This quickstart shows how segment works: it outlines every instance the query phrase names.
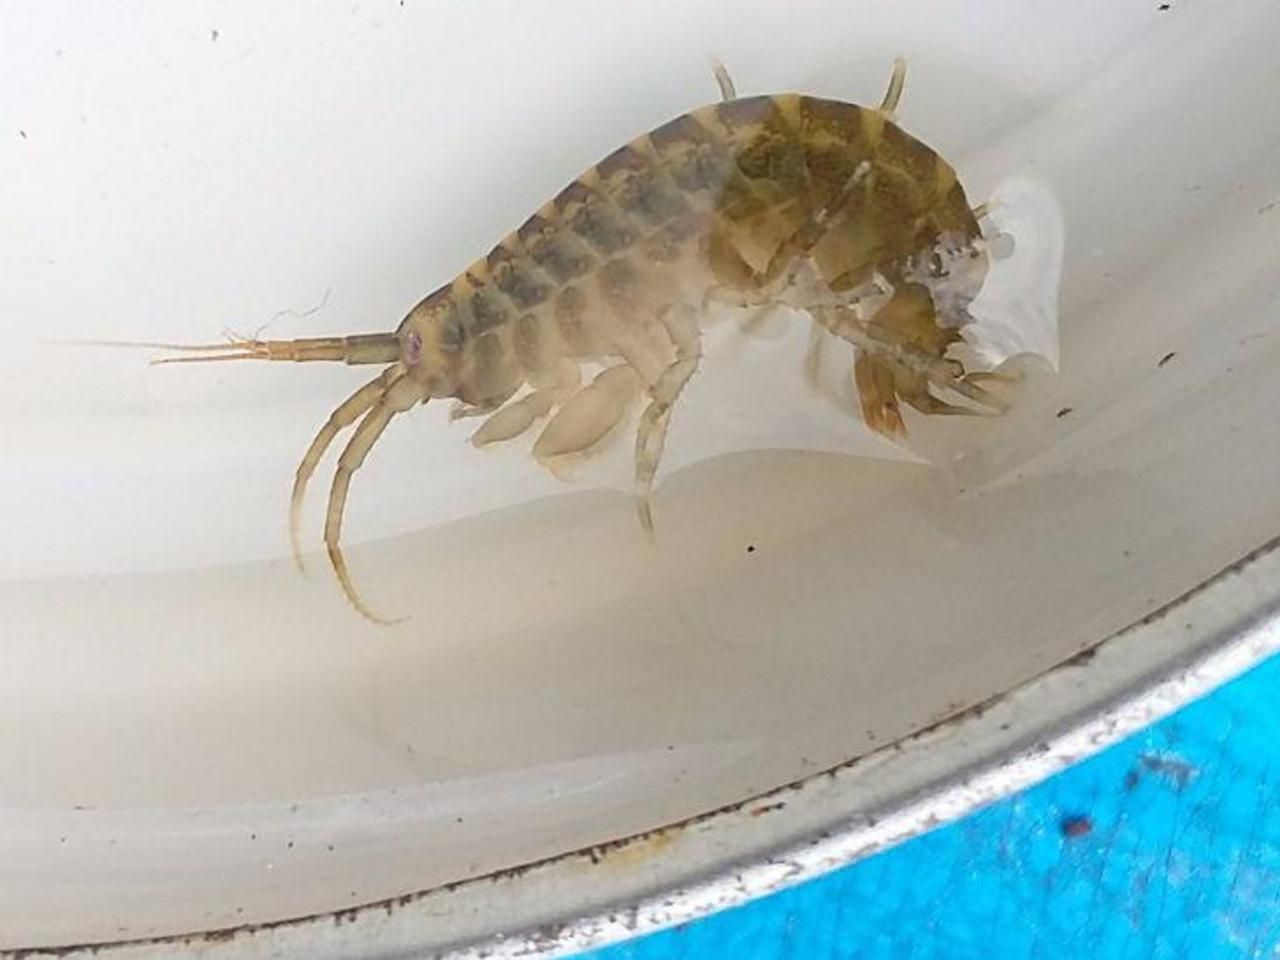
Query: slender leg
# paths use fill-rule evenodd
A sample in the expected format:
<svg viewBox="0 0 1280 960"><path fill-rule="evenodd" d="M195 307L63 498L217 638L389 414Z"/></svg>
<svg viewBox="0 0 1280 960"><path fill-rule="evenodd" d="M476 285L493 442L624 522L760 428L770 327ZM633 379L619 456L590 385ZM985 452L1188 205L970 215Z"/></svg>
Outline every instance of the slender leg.
<svg viewBox="0 0 1280 960"><path fill-rule="evenodd" d="M659 466L673 407L684 387L696 371L701 357L701 342L694 311L671 308L661 318L676 348L676 358L649 390L651 401L642 415L636 440L635 493L638 514L642 527L651 538L654 534L651 503L653 481Z"/></svg>
<svg viewBox="0 0 1280 960"><path fill-rule="evenodd" d="M363 417L342 453L332 482L325 525L324 536L329 559L345 595L354 608L369 620L381 624L392 624L400 621L382 618L371 611L360 596L350 576L340 545L342 521L351 478L363 463L368 453L394 416L410 407L420 399L413 382L401 377L392 382L380 398Z"/></svg>
<svg viewBox="0 0 1280 960"><path fill-rule="evenodd" d="M890 122L894 119L896 110L902 94L905 80L906 64L904 58L900 57L894 59L893 69L887 90L880 106L879 110Z"/></svg>
<svg viewBox="0 0 1280 960"><path fill-rule="evenodd" d="M312 441L296 471L290 502L289 531L293 558L300 571L305 569L300 546L300 519L307 484L327 449L339 433L366 413L381 397L390 383L403 372L403 366L398 363L390 366L381 374L355 392L333 412Z"/></svg>
<svg viewBox="0 0 1280 960"><path fill-rule="evenodd" d="M820 307L809 310L825 327L866 354L885 356L939 389L950 390L993 412L1001 413L1007 410L1008 403L980 387L977 382L981 375L965 374L955 361L936 356L909 342L902 342L875 330L874 326L859 322L852 313L841 308Z"/></svg>
<svg viewBox="0 0 1280 960"><path fill-rule="evenodd" d="M712 65L713 73L721 94L723 101L728 102L737 98L735 85L725 65L716 58L712 58Z"/></svg>

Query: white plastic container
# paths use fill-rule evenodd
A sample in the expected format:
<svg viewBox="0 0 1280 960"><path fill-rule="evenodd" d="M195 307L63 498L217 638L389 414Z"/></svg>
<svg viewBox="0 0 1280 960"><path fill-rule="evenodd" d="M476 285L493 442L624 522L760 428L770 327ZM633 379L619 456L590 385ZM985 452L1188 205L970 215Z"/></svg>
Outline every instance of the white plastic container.
<svg viewBox="0 0 1280 960"><path fill-rule="evenodd" d="M280 8L238 1L107 9L52 3L8 15L0 37L0 503L0 950L108 944L95 957L388 957L455 949L465 956L553 953L681 920L816 874L1024 785L1202 692L1275 648L1280 559L1259 548L1280 532L1280 435L1268 417L1280 402L1280 112L1271 107L1280 9L1274 3L876 4L369 4ZM347 524L352 564L372 603L411 620L383 630L353 616L319 562L308 580L291 567L283 520L295 458L359 372L256 364L148 369L144 355L40 342L76 338L208 340L228 326L292 336L390 329L421 295L448 279L581 170L635 134L715 97L707 54L727 61L742 93L795 90L876 103L895 54L911 63L900 122L950 159L975 199L1014 176L1049 185L1066 215L1059 374L1026 383L1009 421L926 423L922 441L967 452L947 470L886 447L831 454L839 417L781 384L800 378L786 337L722 350L678 413L685 451L658 491L658 545L640 537L626 493L587 481L565 488L519 454L480 455L435 406L400 418L355 481ZM698 460L741 423L762 424L787 447Z"/></svg>

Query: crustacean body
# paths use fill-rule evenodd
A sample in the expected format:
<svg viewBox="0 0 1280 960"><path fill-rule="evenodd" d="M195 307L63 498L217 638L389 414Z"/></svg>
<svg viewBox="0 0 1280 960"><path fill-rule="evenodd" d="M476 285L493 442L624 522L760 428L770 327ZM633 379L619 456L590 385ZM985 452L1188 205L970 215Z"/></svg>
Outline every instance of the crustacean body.
<svg viewBox="0 0 1280 960"><path fill-rule="evenodd" d="M981 288L989 265L977 218L951 165L893 122L905 72L899 60L882 104L873 108L797 94L737 98L723 68L718 70L724 101L682 115L618 149L581 175L472 266L414 306L393 333L285 341L237 340L171 360L322 360L384 365L380 373L337 407L309 446L295 475L291 516L294 551L298 554L298 518L307 482L338 433L354 425L332 481L323 539L346 596L361 613L375 620L353 585L339 544L350 479L394 416L432 399L452 398L456 415L486 417L471 438L479 446L511 440L539 426L531 452L546 465L592 449L637 405L642 405L635 445L635 480L641 523L651 531L650 495L674 408L702 360L701 331L711 311L728 306L784 306L806 312L822 327L850 345L854 381L865 422L887 436L903 433L902 402L925 414L991 412L1002 406L949 351L970 319L966 307Z"/></svg>

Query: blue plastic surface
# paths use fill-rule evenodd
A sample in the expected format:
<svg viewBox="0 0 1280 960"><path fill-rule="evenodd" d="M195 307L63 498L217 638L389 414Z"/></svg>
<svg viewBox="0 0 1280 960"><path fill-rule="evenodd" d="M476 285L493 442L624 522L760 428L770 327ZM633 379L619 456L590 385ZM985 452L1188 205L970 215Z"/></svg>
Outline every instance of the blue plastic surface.
<svg viewBox="0 0 1280 960"><path fill-rule="evenodd" d="M1280 958L1280 661L1276 658L1146 731L1023 793L900 846L798 887L700 921L585 955L583 960L758 960L1032 958Z"/></svg>

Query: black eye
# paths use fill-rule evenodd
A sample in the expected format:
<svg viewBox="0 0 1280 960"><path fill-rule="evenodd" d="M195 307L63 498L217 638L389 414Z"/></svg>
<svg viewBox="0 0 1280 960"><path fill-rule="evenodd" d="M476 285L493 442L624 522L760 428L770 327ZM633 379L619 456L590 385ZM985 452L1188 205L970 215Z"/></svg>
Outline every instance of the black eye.
<svg viewBox="0 0 1280 960"><path fill-rule="evenodd" d="M929 265L929 271L931 276L941 278L948 275L943 259L939 253L935 252L930 258Z"/></svg>

